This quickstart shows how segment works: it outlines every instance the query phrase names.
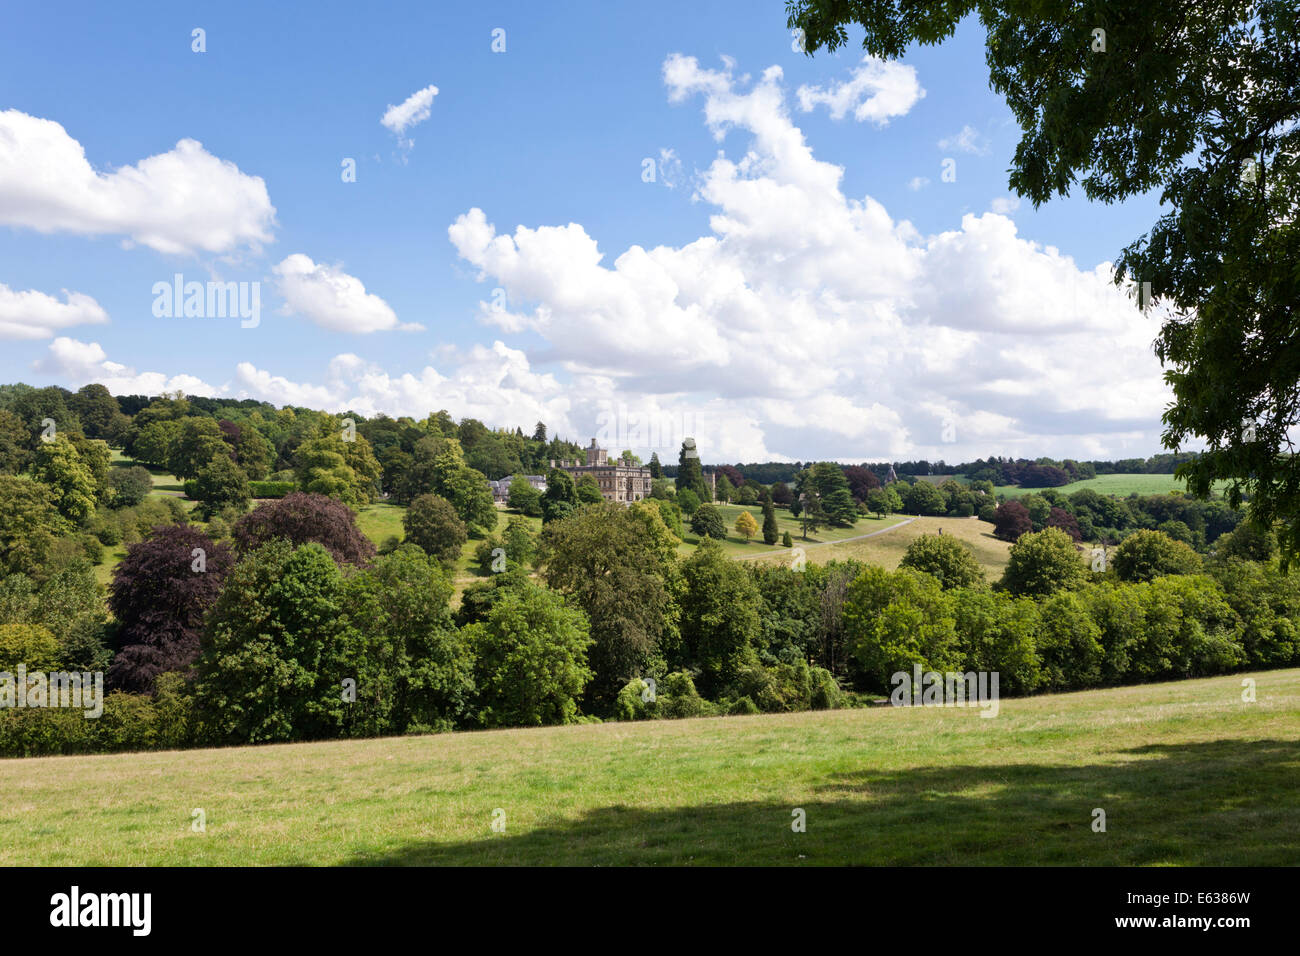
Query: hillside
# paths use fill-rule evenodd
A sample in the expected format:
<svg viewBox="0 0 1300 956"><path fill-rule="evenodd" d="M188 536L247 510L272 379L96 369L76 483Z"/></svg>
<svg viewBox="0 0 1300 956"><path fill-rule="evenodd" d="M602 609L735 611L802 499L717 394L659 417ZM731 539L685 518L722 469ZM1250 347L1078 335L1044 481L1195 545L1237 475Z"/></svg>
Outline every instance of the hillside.
<svg viewBox="0 0 1300 956"><path fill-rule="evenodd" d="M796 540L795 544L804 548L807 561L819 564L852 558L891 569L896 569L909 544L921 535L941 533L956 537L972 546L977 560L990 582L1000 578L1006 566L1011 545L992 536L993 525L975 518L955 518L895 516L869 528L860 521L858 534L887 529L884 533L856 539L812 546ZM790 561L790 551L767 553L756 560L780 563Z"/></svg>
<svg viewBox="0 0 1300 956"><path fill-rule="evenodd" d="M196 751L0 761L7 783L0 798L0 865L466 864L613 865L1021 864L1280 865L1300 858L1300 669L1258 673L1258 702L1241 703L1241 675L1004 701L998 717L984 720L976 709L890 708L629 724L625 723ZM1107 833L1091 831L1093 809L1107 810ZM806 810L806 833L791 832L793 809ZM190 829L194 809L205 811L205 833ZM504 810L505 833L492 832L493 813Z"/></svg>

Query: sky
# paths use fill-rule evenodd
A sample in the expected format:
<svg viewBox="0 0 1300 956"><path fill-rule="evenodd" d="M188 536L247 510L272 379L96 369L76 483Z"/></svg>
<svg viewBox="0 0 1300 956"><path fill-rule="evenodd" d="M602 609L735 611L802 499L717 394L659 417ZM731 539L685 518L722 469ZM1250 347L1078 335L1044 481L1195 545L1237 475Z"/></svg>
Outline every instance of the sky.
<svg viewBox="0 0 1300 956"><path fill-rule="evenodd" d="M1159 453L1161 413L1172 399L1151 346L1159 325L1110 281L1110 262L1160 214L1153 196L1104 206L1075 193L1034 209L1008 192L1008 172L1020 133L1004 101L989 89L982 30L972 19L942 46L916 48L892 63L864 57L859 30L838 53L806 56L786 25L783 2L325 3L294 10L271 4L31 4L9 10L0 43L0 381L75 387L100 381L116 394L172 391L420 418L438 409L529 432L538 420L563 437L675 459L682 437L694 436L705 462L942 459L951 463L991 454L1099 460ZM217 308L224 289L243 295L243 313Z"/></svg>

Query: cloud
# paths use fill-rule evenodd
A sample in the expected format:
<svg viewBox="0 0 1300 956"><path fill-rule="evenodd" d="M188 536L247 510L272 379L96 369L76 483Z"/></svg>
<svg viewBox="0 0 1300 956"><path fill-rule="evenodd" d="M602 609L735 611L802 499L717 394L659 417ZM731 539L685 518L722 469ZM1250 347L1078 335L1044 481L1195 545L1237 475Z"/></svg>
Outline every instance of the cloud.
<svg viewBox="0 0 1300 956"><path fill-rule="evenodd" d="M972 127L968 125L964 125L961 131L938 141L939 149L950 150L983 155L990 151L985 137Z"/></svg>
<svg viewBox="0 0 1300 956"><path fill-rule="evenodd" d="M693 183L693 197L711 212L704 234L678 245L633 245L608 253L580 222L496 226L481 206L470 205L447 228L453 249L481 280L506 292L504 309L481 303L480 321L494 330L492 345L439 349L435 359L408 369L382 367L354 353L337 354L319 374L288 379L272 358L239 364L217 394L361 412L421 416L440 408L502 427L545 421L552 431L583 442L615 425L611 449L654 449L667 461L687 434L698 439L705 461L921 458L961 461L990 454L1097 458L1149 453L1159 446L1160 414L1170 397L1150 346L1158 327L1113 286L1109 263L1083 268L1056 248L1022 237L1012 219L993 212L962 217L934 235L923 235L870 195L846 195L842 168L818 159L791 117L780 68L769 68L751 82L728 63L710 70L691 57L671 56L662 65L668 100L698 103L704 124L723 145ZM296 309L319 311L337 328L395 327L393 311L349 276L297 254L276 268L301 294ZM57 339L42 367L91 381L116 376L138 392L146 376L108 361L97 345ZM655 445L616 437L649 425Z"/></svg>
<svg viewBox="0 0 1300 956"><path fill-rule="evenodd" d="M138 394L157 395L164 391L183 391L188 394L205 395L219 395L222 391L191 375L169 375L157 372L137 373L134 369L109 360L99 343L88 343L60 335L51 342L46 356L32 364L36 371L79 385L94 383L104 384L114 395Z"/></svg>
<svg viewBox="0 0 1300 956"><path fill-rule="evenodd" d="M918 191L923 188L931 182L928 177L918 176L911 179L908 183L908 188L914 191Z"/></svg>
<svg viewBox="0 0 1300 956"><path fill-rule="evenodd" d="M1005 197L997 197L992 200L990 206L992 212L1003 215L1009 215L1015 212L1020 207L1020 198L1013 196L1007 196Z"/></svg>
<svg viewBox="0 0 1300 956"><path fill-rule="evenodd" d="M408 149L412 144L405 136L405 131L429 118L433 101L439 91L436 86L430 85L413 93L399 105L389 105L379 121L383 126L398 136L399 142Z"/></svg>
<svg viewBox="0 0 1300 956"><path fill-rule="evenodd" d="M806 85L798 87L797 96L802 112L809 112L819 105L826 105L832 119L840 120L852 110L855 121L874 123L883 127L892 118L905 115L925 94L918 81L915 68L899 63L866 56L847 82L832 82L826 87Z"/></svg>
<svg viewBox="0 0 1300 956"><path fill-rule="evenodd" d="M84 149L59 123L11 109L0 113L0 224L29 228L45 233L68 232L84 235L117 235L165 254L232 253L240 249L255 252L271 240L276 217L263 179L243 173L234 163L212 156L194 139L181 139L173 149L110 172L95 171L87 160Z"/></svg>
<svg viewBox="0 0 1300 956"><path fill-rule="evenodd" d="M693 57L672 55L662 70L670 103L699 98L705 123L719 141L743 133L739 150L721 152L698 177L694 198L713 207L708 233L681 246L631 247L610 257L580 223L515 227L502 233L477 206L457 217L447 232L455 250L486 281L505 290L509 307L495 311L484 305L479 319L507 334L532 333L543 341L527 353L595 386L599 395L643 405L653 398L714 410L734 437L717 439L742 459L797 458L968 457L1033 450L1036 454L1083 455L1159 446L1159 416L1168 396L1150 346L1155 330L1111 283L1109 265L1083 270L1056 249L1028 241L1002 215L966 216L949 231L925 237L870 196L845 196L840 167L819 160L789 116L780 68L770 67L755 81L735 77L733 63L706 69ZM952 419L959 442L943 441L943 420ZM979 148L973 129L965 140Z"/></svg>
<svg viewBox="0 0 1300 956"><path fill-rule="evenodd" d="M20 339L25 340L49 338L55 330L82 324L100 324L108 322L108 314L91 296L62 290L64 301L35 290L21 291L12 290L6 285L0 282L0 339Z"/></svg>
<svg viewBox="0 0 1300 956"><path fill-rule="evenodd" d="M340 267L314 263L308 256L295 252L271 269L277 277L277 289L286 302L285 312L300 315L319 326L333 331L365 334L385 330L418 331L424 328L418 324L400 324L394 310L379 296L366 292L364 284L358 279L343 272Z"/></svg>

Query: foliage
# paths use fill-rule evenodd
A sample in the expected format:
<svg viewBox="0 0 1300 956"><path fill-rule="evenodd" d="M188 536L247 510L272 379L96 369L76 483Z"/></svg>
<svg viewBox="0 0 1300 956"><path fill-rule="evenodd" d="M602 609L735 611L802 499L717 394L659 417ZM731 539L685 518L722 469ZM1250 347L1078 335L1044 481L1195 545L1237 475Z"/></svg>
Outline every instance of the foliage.
<svg viewBox="0 0 1300 956"><path fill-rule="evenodd" d="M586 664L586 653L591 644L586 617L579 609L567 606L561 596L524 581L517 587L505 590L483 621L465 627L465 638L475 655L475 680L478 697L477 722L486 727L574 723L579 714L578 699L592 675Z"/></svg>
<svg viewBox="0 0 1300 956"><path fill-rule="evenodd" d="M905 567L928 574L935 578L946 591L955 588L975 588L983 586L985 581L983 572L970 545L950 535L926 535L918 537L910 543L900 563L900 567Z"/></svg>
<svg viewBox="0 0 1300 956"><path fill-rule="evenodd" d="M1149 581L1161 575L1172 574L1197 574L1201 569L1202 563L1198 555L1186 543L1174 540L1161 531L1139 530L1125 538L1113 554L1112 561L1116 573L1121 580L1132 582Z"/></svg>
<svg viewBox="0 0 1300 956"><path fill-rule="evenodd" d="M452 565L459 557L467 538L467 529L450 502L436 494L425 494L417 497L412 501L402 520L406 539L423 549L430 556L447 566Z"/></svg>
<svg viewBox="0 0 1300 956"><path fill-rule="evenodd" d="M1008 563L1000 585L1014 594L1043 597L1064 589L1073 589L1082 586L1087 576L1087 569L1070 537L1058 528L1048 528L1024 535L1011 547Z"/></svg>
<svg viewBox="0 0 1300 956"><path fill-rule="evenodd" d="M115 636L116 655L107 676L111 686L131 691L150 691L157 675L169 671L188 671L199 652L204 615L217 599L224 580L235 560L230 549L197 529L181 525L157 526L147 540L128 546L125 559L114 569L108 604L119 625Z"/></svg>
<svg viewBox="0 0 1300 956"><path fill-rule="evenodd" d="M318 494L295 492L277 501L263 502L235 523L232 532L239 553L247 553L279 537L296 545L312 542L320 543L338 562L356 565L366 565L375 555L375 547L357 526L355 513L341 502Z"/></svg>

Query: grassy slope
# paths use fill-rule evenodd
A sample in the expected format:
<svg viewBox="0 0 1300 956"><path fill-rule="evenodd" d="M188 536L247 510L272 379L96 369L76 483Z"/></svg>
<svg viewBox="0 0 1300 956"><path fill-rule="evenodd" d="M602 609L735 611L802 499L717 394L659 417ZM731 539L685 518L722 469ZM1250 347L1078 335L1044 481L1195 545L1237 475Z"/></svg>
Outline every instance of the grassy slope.
<svg viewBox="0 0 1300 956"><path fill-rule="evenodd" d="M1300 851L1300 670L1258 673L1258 703L1240 702L1241 675L1001 702L1000 716L983 720L974 709L900 708L519 730L215 750L0 761L0 864L827 864L1295 864ZM206 811L206 833L191 833L192 808ZM791 832L792 809L806 810L807 832ZM1091 831L1092 811L1107 810L1107 833ZM490 830L496 808L506 811L506 833Z"/></svg>
<svg viewBox="0 0 1300 956"><path fill-rule="evenodd" d="M990 581L1000 578L1007 563L1010 544L992 537L993 525L974 518L959 519L955 518L916 517L909 523L884 534L861 540L810 547L797 540L795 544L805 548L806 559L810 562L821 564L850 557L891 569L896 568L909 544L922 534L936 534L939 530L969 543L975 551L976 559ZM790 551L764 557L758 560L783 563L790 561ZM894 516L889 523L897 523L906 517Z"/></svg>
<svg viewBox="0 0 1300 956"><path fill-rule="evenodd" d="M746 506L727 504L716 504L727 529L727 537L722 542L724 551L734 557L744 557L772 551L781 545L766 545L762 538L762 505ZM791 516L788 509L777 507L775 511L779 534L789 531L796 545L818 544L866 534L894 525L901 519L897 516L881 519L872 516L859 518L852 528L824 527L815 532L809 532L806 543L802 536L802 528L798 519ZM735 523L741 511L749 511L756 519L759 528L755 536L748 544L735 530ZM683 521L684 542L678 551L684 555L692 553L698 545L700 538L689 530L689 518Z"/></svg>
<svg viewBox="0 0 1300 956"><path fill-rule="evenodd" d="M1054 490L1067 495L1085 489L1093 490L1100 494L1124 497L1134 493L1141 495L1165 494L1174 491L1186 492L1186 485L1169 474L1106 474L1092 479L1074 482L1059 486ZM995 486L995 494L1016 497L1045 490L1040 488L1023 488L1011 485ZM1215 489L1221 491L1225 483L1219 483Z"/></svg>

